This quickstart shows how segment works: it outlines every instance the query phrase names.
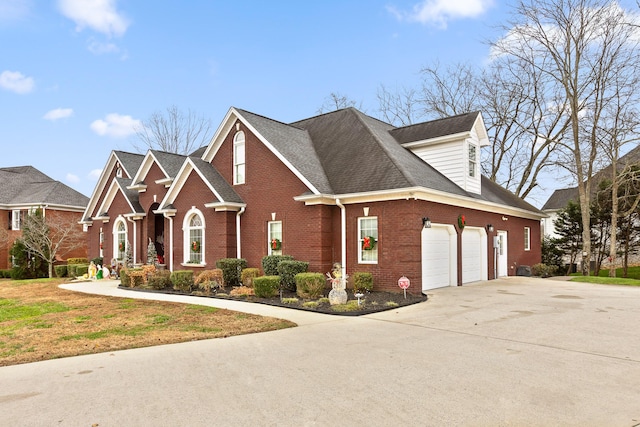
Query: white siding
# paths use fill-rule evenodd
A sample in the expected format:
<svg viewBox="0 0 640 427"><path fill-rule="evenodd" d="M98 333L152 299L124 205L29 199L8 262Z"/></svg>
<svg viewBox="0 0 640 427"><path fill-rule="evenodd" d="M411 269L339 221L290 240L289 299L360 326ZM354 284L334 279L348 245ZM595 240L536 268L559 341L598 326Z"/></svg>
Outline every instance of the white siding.
<svg viewBox="0 0 640 427"><path fill-rule="evenodd" d="M432 166L460 187L465 189L465 180L466 164L465 160L466 156L463 156L465 143L462 141L456 141L433 145L430 145L412 149L415 154Z"/></svg>

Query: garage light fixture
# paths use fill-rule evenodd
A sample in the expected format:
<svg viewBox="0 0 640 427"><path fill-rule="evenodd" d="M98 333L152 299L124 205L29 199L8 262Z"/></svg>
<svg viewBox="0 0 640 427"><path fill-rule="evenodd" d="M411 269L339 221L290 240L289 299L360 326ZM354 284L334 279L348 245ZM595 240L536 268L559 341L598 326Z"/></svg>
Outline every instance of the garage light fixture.
<svg viewBox="0 0 640 427"><path fill-rule="evenodd" d="M423 228L431 228L431 220L427 217L423 217L422 220Z"/></svg>
<svg viewBox="0 0 640 427"><path fill-rule="evenodd" d="M487 228L488 232L493 232L494 230L494 228L492 224L487 224Z"/></svg>

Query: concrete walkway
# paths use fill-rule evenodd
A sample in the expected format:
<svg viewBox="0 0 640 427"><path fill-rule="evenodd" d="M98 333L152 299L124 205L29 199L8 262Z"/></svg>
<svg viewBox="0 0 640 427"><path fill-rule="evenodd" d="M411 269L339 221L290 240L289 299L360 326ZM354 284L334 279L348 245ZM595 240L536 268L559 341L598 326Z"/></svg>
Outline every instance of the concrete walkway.
<svg viewBox="0 0 640 427"><path fill-rule="evenodd" d="M529 278L511 278L431 291L429 302L361 317L312 316L304 319L299 327L264 333L76 357L0 368L0 426L13 426L413 426L634 426L640 424L640 339L636 326L640 317L640 288L594 285ZM127 297L146 295L138 292L126 292Z"/></svg>

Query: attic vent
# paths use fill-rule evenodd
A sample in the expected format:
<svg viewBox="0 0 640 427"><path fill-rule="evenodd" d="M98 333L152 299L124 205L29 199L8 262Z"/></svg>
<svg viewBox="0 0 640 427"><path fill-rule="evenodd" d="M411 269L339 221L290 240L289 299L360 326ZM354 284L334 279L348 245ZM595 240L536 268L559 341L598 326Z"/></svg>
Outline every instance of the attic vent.
<svg viewBox="0 0 640 427"><path fill-rule="evenodd" d="M118 178L122 178L123 177L123 173L122 168L118 166L116 171L116 175Z"/></svg>

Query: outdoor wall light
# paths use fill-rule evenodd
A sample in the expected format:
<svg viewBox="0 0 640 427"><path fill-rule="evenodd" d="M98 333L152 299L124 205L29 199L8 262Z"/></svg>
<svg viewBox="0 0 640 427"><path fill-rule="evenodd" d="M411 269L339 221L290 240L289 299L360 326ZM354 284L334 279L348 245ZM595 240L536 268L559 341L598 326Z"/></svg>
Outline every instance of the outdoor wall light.
<svg viewBox="0 0 640 427"><path fill-rule="evenodd" d="M431 228L431 220L427 217L423 217L422 220L423 228Z"/></svg>
<svg viewBox="0 0 640 427"><path fill-rule="evenodd" d="M487 224L487 229L489 232L493 232L494 230L494 228L492 224Z"/></svg>

